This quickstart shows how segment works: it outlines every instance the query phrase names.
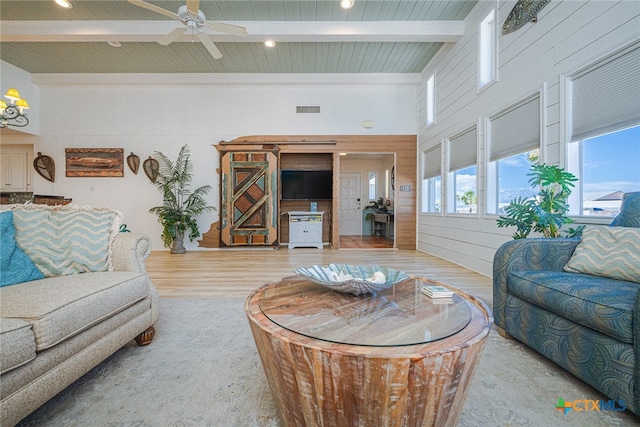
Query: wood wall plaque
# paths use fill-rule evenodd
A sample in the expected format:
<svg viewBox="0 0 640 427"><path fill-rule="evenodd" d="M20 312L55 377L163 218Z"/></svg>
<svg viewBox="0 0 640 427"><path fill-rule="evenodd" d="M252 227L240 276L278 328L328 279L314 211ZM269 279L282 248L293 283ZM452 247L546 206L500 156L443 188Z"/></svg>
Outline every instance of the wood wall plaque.
<svg viewBox="0 0 640 427"><path fill-rule="evenodd" d="M124 177L124 156L122 148L65 148L66 174L67 177Z"/></svg>
<svg viewBox="0 0 640 427"><path fill-rule="evenodd" d="M134 174L137 174L138 172L139 167L140 163L140 158L132 152L131 153L127 158L127 164Z"/></svg>
<svg viewBox="0 0 640 427"><path fill-rule="evenodd" d="M502 27L502 34L507 34L515 31L521 28L529 22L537 22L537 15L540 10L550 2L550 0L519 0L509 14Z"/></svg>
<svg viewBox="0 0 640 427"><path fill-rule="evenodd" d="M50 156L44 155L43 156L41 152L37 152L38 156L33 160L33 165L37 173L45 179L51 182L55 182L55 162Z"/></svg>
<svg viewBox="0 0 640 427"><path fill-rule="evenodd" d="M148 178L153 182L155 182L158 176L159 172L159 162L155 159L150 156L143 163L143 169Z"/></svg>

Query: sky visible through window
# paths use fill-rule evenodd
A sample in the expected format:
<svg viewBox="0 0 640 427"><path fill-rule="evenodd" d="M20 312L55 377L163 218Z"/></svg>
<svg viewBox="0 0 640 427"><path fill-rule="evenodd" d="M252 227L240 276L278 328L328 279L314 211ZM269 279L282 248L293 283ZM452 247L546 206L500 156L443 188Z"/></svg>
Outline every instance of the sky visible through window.
<svg viewBox="0 0 640 427"><path fill-rule="evenodd" d="M617 191L625 192L640 191L640 126L621 131L589 139L583 142L583 171L582 175L583 195L583 201L593 200ZM499 175L500 185L499 204L503 206L515 198L521 196L527 198L535 194L528 183L530 163L526 153L506 159L499 160Z"/></svg>
<svg viewBox="0 0 640 427"><path fill-rule="evenodd" d="M502 206L509 204L514 199L518 197L530 198L534 196L535 192L528 182L531 177L527 176L530 170L531 164L526 153L500 160L498 165L499 187L499 205Z"/></svg>
<svg viewBox="0 0 640 427"><path fill-rule="evenodd" d="M583 182L584 187L583 192L585 200L590 200L615 191L629 192L640 191L640 125L626 130L586 140L583 149L583 169L584 173Z"/></svg>

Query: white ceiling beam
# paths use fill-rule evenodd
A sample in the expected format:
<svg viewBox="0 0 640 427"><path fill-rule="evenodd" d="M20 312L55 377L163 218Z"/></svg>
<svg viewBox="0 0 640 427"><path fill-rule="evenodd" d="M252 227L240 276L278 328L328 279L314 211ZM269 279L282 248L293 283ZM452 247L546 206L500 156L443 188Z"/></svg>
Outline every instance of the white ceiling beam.
<svg viewBox="0 0 640 427"><path fill-rule="evenodd" d="M271 38L277 42L455 42L464 35L464 21L377 21L373 22L313 21L224 21L228 23L245 27L248 33L248 37L240 37L204 30L215 41L226 42L260 42ZM155 42L168 33L182 24L178 21L0 21L0 42L104 42L109 41L132 42ZM191 35L185 35L177 41L191 41Z"/></svg>
<svg viewBox="0 0 640 427"><path fill-rule="evenodd" d="M182 73L156 73L152 74L142 73L60 73L46 74L33 73L31 77L32 83L40 87L51 86L82 86L137 85L181 85L185 86L248 85L246 84L265 86L275 85L279 86L304 84L316 86L325 84L329 85L414 86L419 86L422 76L418 73L271 73L190 73L188 80Z"/></svg>

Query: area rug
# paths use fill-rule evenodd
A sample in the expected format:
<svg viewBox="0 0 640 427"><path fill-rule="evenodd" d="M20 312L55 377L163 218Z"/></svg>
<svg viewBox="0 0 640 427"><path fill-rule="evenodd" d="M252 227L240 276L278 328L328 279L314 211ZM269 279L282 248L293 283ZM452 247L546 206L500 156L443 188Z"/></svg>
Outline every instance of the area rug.
<svg viewBox="0 0 640 427"><path fill-rule="evenodd" d="M161 299L161 318L156 325L157 333L151 345L139 348L133 343L127 345L26 418L21 424L25 426L167 426L276 427L280 424L243 309L244 298L213 298L209 299ZM469 391L459 426L625 426L640 425L640 418L629 412L599 411L565 412L555 408L560 398L566 401L607 399L601 394L514 340L506 340L492 330Z"/></svg>

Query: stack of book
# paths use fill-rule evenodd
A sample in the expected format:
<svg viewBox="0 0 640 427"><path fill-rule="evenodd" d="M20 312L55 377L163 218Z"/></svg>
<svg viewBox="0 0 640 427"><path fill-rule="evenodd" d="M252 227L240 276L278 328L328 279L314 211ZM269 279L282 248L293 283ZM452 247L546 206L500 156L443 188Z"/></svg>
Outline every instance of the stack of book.
<svg viewBox="0 0 640 427"><path fill-rule="evenodd" d="M454 292L449 289L442 286L422 286L421 292L431 298L450 298L453 296Z"/></svg>

